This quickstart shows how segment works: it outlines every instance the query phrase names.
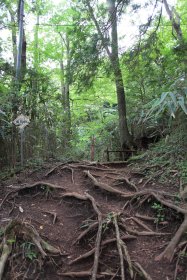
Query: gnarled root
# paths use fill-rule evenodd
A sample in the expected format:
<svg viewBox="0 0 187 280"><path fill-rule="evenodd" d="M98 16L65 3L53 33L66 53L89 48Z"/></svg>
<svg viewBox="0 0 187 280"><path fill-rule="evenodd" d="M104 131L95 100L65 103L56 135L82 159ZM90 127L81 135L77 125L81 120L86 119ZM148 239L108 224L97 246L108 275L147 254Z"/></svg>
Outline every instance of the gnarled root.
<svg viewBox="0 0 187 280"><path fill-rule="evenodd" d="M0 259L0 280L4 278L2 278L3 276L4 270L6 263L7 260L12 250L12 245L7 243L7 241L4 237L1 247L2 245L2 253Z"/></svg>
<svg viewBox="0 0 187 280"><path fill-rule="evenodd" d="M173 258L175 249L181 238L184 233L187 229L187 214L186 214L183 222L176 233L175 234L171 241L169 243L165 250L158 256L154 259L158 261L159 261L163 259L166 259L170 261L171 262Z"/></svg>
<svg viewBox="0 0 187 280"><path fill-rule="evenodd" d="M125 195L125 193L114 188L109 185L106 184L101 182L97 181L92 174L88 171L84 171L84 172L92 181L94 185L95 186L101 189L109 192L113 194L117 194L123 196L121 195Z"/></svg>
<svg viewBox="0 0 187 280"><path fill-rule="evenodd" d="M45 250L53 254L59 254L60 250L56 248L49 244L41 238L39 234L36 230L31 224L17 220L12 220L7 226L4 231L4 237L1 246L3 248L0 260L0 280L1 280L3 275L6 262L12 250L12 246L10 240L15 240L16 243L16 237L21 235L22 236L27 240L32 240L32 241L38 249L38 250L41 254L43 258L47 256L47 252L46 254Z"/></svg>

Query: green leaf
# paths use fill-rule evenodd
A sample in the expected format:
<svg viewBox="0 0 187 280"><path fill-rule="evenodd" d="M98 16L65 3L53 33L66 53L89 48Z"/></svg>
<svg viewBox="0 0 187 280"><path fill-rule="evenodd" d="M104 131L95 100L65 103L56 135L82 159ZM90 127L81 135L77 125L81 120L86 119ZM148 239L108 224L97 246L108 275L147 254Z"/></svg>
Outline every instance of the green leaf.
<svg viewBox="0 0 187 280"><path fill-rule="evenodd" d="M185 101L183 96L181 96L178 98L178 102L180 106L184 112L186 115L187 113L187 108L185 104Z"/></svg>
<svg viewBox="0 0 187 280"><path fill-rule="evenodd" d="M167 102L167 106L169 110L170 114L174 119L175 117L175 111L176 111L174 107L173 109L174 105L173 107L174 104L170 102Z"/></svg>
<svg viewBox="0 0 187 280"><path fill-rule="evenodd" d="M169 92L169 96L170 96L173 102L173 103L177 109L178 103L177 105L177 100L176 96L173 92Z"/></svg>

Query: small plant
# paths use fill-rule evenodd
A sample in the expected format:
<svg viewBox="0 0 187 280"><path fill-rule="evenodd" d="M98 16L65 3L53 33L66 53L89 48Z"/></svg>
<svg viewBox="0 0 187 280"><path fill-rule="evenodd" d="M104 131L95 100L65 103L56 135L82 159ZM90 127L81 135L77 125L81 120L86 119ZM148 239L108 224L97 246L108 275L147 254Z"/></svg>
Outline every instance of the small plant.
<svg viewBox="0 0 187 280"><path fill-rule="evenodd" d="M37 257L37 252L35 250L35 245L33 243L29 242L24 242L21 246L23 249L25 257L29 259L30 260L36 259Z"/></svg>
<svg viewBox="0 0 187 280"><path fill-rule="evenodd" d="M105 232L108 228L108 226L113 219L114 214L115 213L111 212L109 213L108 213L106 218L103 222L103 231Z"/></svg>
<svg viewBox="0 0 187 280"><path fill-rule="evenodd" d="M156 202L150 207L156 211L156 216L155 223L157 224L164 221L165 219L165 215L163 206L159 203L156 203Z"/></svg>

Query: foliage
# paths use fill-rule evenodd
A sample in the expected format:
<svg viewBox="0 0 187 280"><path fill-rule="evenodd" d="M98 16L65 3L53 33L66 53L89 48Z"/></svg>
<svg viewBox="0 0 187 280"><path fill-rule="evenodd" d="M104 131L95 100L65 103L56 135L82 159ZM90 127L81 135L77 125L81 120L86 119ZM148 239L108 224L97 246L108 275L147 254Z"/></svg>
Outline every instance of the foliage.
<svg viewBox="0 0 187 280"><path fill-rule="evenodd" d="M37 253L35 249L35 245L33 243L29 242L23 242L25 243L21 244L21 246L23 250L23 252L26 258L27 258L31 261L37 258Z"/></svg>
<svg viewBox="0 0 187 280"><path fill-rule="evenodd" d="M168 109L170 115L174 118L176 117L176 114L179 109L182 110L187 116L187 87L186 82L187 82L184 77L180 77L172 84L170 88L174 90L172 91L162 93L161 97L156 100L151 109L148 115L154 113L158 114L163 112Z"/></svg>
<svg viewBox="0 0 187 280"><path fill-rule="evenodd" d="M159 223L164 221L165 219L164 209L162 205L160 203L156 203L156 202L150 207L156 211L156 216L155 223L159 224Z"/></svg>
<svg viewBox="0 0 187 280"><path fill-rule="evenodd" d="M90 158L91 137L95 136L95 160L105 160L105 148L116 149L120 147L119 137L117 101L115 91L115 85L111 67L108 61L99 36L88 14L84 1L71 1L55 6L51 1L41 1L27 2L25 8L25 25L27 44L27 69L24 79L19 87L19 92L14 93L14 74L13 45L12 36L15 31L17 36L17 27L12 25L11 16L16 23L17 11L16 1L0 1L0 22L5 36L0 39L0 166L10 165L17 168L19 164L20 148L18 135L13 136L14 127L12 122L15 117L14 109L17 108L16 116L22 113L30 117L30 125L25 129L24 148L25 157L28 163L48 161L56 158L61 160L72 159ZM187 90L186 77L186 44L187 36L186 29L181 25L184 37L183 42L176 41L172 34L170 23L166 17L162 16L155 9L155 15L149 23L137 22L141 29L140 39L136 40L129 48L123 49L126 43L123 36L119 42L120 48L120 65L125 83L128 125L134 138L135 146L142 150L141 139L146 136L150 142L157 141L161 138L165 138L146 155L152 164L156 161L160 164L170 161L175 167L180 168L184 182L186 182L184 155L186 139ZM110 30L107 5L90 1L95 8L94 12L103 32L108 47ZM120 1L116 9L120 19L119 26L125 24L124 15L128 9L129 1ZM181 17L182 24L186 22L186 6L183 0L178 0L176 8ZM70 114L69 116L63 102L63 91L68 82L69 88L69 96ZM131 12L134 16L151 3L147 1L144 6L134 3ZM39 16L39 25L28 26L27 22L36 23ZM70 118L71 127L68 131L68 118ZM159 156L156 159L150 156L155 154ZM14 157L12 147L16 148ZM114 154L112 159L118 159ZM175 157L180 158L175 162ZM16 103L14 98L16 93Z"/></svg>

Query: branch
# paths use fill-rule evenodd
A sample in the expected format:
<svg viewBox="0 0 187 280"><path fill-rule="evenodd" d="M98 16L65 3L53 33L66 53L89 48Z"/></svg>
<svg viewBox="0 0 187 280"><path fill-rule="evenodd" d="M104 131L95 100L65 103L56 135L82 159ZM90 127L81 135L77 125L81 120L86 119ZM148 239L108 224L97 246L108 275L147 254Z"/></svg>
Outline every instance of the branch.
<svg viewBox="0 0 187 280"><path fill-rule="evenodd" d="M96 27L97 31L99 35L104 48L105 48L105 49L110 60L111 61L112 61L111 57L111 53L109 49L106 41L104 37L100 27L98 23L94 14L93 8L91 7L90 2L89 0L85 0L86 4L88 8L89 13Z"/></svg>

